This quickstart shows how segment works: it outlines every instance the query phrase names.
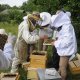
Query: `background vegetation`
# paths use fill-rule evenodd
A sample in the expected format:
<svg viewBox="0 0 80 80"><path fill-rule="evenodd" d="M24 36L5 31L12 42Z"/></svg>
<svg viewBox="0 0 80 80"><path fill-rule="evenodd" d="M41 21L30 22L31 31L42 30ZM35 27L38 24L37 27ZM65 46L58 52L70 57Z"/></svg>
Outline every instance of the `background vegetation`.
<svg viewBox="0 0 80 80"><path fill-rule="evenodd" d="M19 25L10 23L4 22L6 23L0 22L0 28L4 28L5 29L7 33L11 33L15 35L17 35L18 30L18 26Z"/></svg>
<svg viewBox="0 0 80 80"><path fill-rule="evenodd" d="M52 15L55 14L56 11L60 9L67 10L65 11L70 11L72 15L71 17L72 19L72 23L74 27L77 39L78 47L78 53L80 53L80 0L29 0L26 2L24 2L22 6L18 7L14 6L15 7L11 7L8 5L1 5L0 3L0 28L2 28L6 29L7 32L11 32L13 34L17 35L18 27L19 23L22 21L22 17L25 15L28 15L24 13L26 13L36 11L42 12L45 11L51 13ZM78 79L77 78L75 79L74 78L72 79L68 79L70 80L80 80L80 76ZM49 61L51 60L49 57ZM51 55L48 56L51 57Z"/></svg>
<svg viewBox="0 0 80 80"><path fill-rule="evenodd" d="M8 26L13 26L16 27L14 26L17 22L18 25L22 20L23 15L24 16L27 11L27 13L30 12L37 11L41 12L45 11L51 13L52 15L55 14L56 11L60 9L63 9L67 11L70 11L72 15L71 17L72 19L72 23L74 26L77 39L78 47L78 54L80 51L80 0L29 0L26 2L24 2L22 6L18 7L14 6L15 7L11 7L8 5L0 5L0 22L9 22L7 23L12 23L12 25L10 25ZM16 35L15 30L13 32L12 27L9 27L12 28L8 30L11 30L14 34L15 33ZM6 24L5 23L5 27L7 30L9 29L7 29L8 25ZM1 23L0 27L1 25L3 28L2 23Z"/></svg>

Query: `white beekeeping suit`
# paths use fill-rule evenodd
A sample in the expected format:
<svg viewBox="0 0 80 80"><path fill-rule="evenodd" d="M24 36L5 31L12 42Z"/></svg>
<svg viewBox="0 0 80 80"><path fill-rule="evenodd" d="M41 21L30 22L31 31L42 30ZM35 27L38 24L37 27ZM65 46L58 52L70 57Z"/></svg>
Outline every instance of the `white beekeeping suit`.
<svg viewBox="0 0 80 80"><path fill-rule="evenodd" d="M76 53L77 51L77 44L76 40L75 33L74 29L71 23L70 18L69 19L70 13L69 15L67 11L67 13L60 12L59 14L55 15L53 15L51 21L52 19L52 26L56 27L54 28L60 28L58 27L62 26L61 30L57 32L57 38L58 38L54 43L55 46L57 50L58 55L63 56L70 56Z"/></svg>
<svg viewBox="0 0 80 80"><path fill-rule="evenodd" d="M24 62L22 61L26 61L27 51L27 45L29 44L33 44L37 42L38 39L39 41L39 37L36 32L38 31L34 31L35 29L33 31L35 32L30 31L30 27L33 28L35 28L35 24L34 26L33 24L30 20L29 18L32 17L33 20L33 18L31 14L30 14L28 15L24 17L23 16L23 20L20 24L18 30L18 36L15 46L14 51L15 49L15 56L13 60L12 67L12 68L11 72L14 73L17 71L18 67L17 66L18 64Z"/></svg>
<svg viewBox="0 0 80 80"><path fill-rule="evenodd" d="M13 44L15 40L15 37L11 35L8 35L8 38L4 46L3 51L1 48L0 51L0 70L4 70L9 68L10 67L11 67L12 60L14 56L14 53ZM0 29L0 34L7 35L4 29Z"/></svg>
<svg viewBox="0 0 80 80"><path fill-rule="evenodd" d="M12 60L14 55L13 47L11 43L6 43L4 47L4 48L3 52L1 49L0 52L0 69L4 69L3 70L10 68L8 67L11 67Z"/></svg>
<svg viewBox="0 0 80 80"><path fill-rule="evenodd" d="M74 29L71 23L70 17L70 13L69 12L65 12L61 11L57 14L52 16L51 20L52 26L56 28L57 32L57 38L53 43L52 41L52 45L54 45L56 49L59 56L60 56L59 63L58 62L59 66L58 70L62 78L62 80L66 80L67 76L67 70L69 58L71 60L75 55L75 54L77 51L77 44L76 40L75 33ZM56 61L55 59L54 61Z"/></svg>

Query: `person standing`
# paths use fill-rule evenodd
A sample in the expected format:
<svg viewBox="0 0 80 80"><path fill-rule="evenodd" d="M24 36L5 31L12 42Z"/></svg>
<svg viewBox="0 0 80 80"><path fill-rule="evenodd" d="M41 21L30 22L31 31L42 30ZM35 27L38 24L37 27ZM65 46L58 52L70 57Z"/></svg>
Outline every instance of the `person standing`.
<svg viewBox="0 0 80 80"><path fill-rule="evenodd" d="M50 27L51 18L51 14L47 12L41 12L40 14L40 18L41 17L43 21L40 23L39 23L41 27L40 26L39 32L39 36L42 37L39 41L39 50L43 50L43 51L47 50L47 46L43 45L43 44L46 38L47 39L52 37L52 33L53 31Z"/></svg>
<svg viewBox="0 0 80 80"><path fill-rule="evenodd" d="M32 44L36 43L39 39L39 36L35 34L31 34L32 31L35 30L36 26L36 22L41 18L39 16L31 14L27 14L29 15L23 17L24 20L20 23L18 30L18 35L14 50L15 52L15 58L14 56L12 66L11 73L13 73L17 72L18 68L18 66L17 68L18 64L22 63L22 62L26 61L26 56L29 56L26 54L27 50L27 44Z"/></svg>
<svg viewBox="0 0 80 80"><path fill-rule="evenodd" d="M77 51L77 45L75 33L74 29L71 23L70 16L70 12L59 11L59 12L51 17L51 26L55 28L57 31L57 35L56 40L52 42L52 45L54 45L56 49L58 57L59 56L60 56L59 65L59 72L62 78L62 80L66 80L67 76L67 70L68 62L71 56L75 55L75 54ZM56 60L55 58L55 60L54 63Z"/></svg>
<svg viewBox="0 0 80 80"><path fill-rule="evenodd" d="M35 14L28 14L28 15L24 17L24 19L19 26L18 31L18 36L15 46L14 50L15 52L15 58L14 56L12 66L11 73L13 73L17 72L18 68L18 66L17 65L24 62L25 60L26 62L26 56L24 55L28 55L26 54L27 50L26 47L27 49L27 44L33 44L37 43L38 40L42 38L42 36L41 38L38 34L34 34L33 31L38 27L36 26L37 24L40 25L37 23L42 21L43 23L44 19L43 21L40 16ZM45 16L47 16L46 14ZM48 19L47 17L46 19Z"/></svg>
<svg viewBox="0 0 80 80"><path fill-rule="evenodd" d="M5 29L0 29L0 70L6 70L10 67L11 67L12 60L14 56L14 51L13 47L14 47L13 43L15 42L16 38L14 35L7 35L7 32L6 34Z"/></svg>

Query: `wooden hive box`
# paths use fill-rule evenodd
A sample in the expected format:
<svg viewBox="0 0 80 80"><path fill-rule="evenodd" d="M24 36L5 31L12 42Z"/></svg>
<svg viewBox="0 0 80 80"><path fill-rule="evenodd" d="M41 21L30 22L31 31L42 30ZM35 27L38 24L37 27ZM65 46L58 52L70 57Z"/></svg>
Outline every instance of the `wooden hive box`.
<svg viewBox="0 0 80 80"><path fill-rule="evenodd" d="M7 73L1 73L0 76L0 80L18 80L19 78L18 74L16 73L17 74Z"/></svg>
<svg viewBox="0 0 80 80"><path fill-rule="evenodd" d="M69 63L69 67L72 74L80 74L80 61L78 60L74 60L76 61L70 61Z"/></svg>
<svg viewBox="0 0 80 80"><path fill-rule="evenodd" d="M27 80L38 80L38 75L36 69L31 68L27 68L28 72L26 75L27 76ZM19 80L20 76L19 74L18 77L16 80Z"/></svg>
<svg viewBox="0 0 80 80"><path fill-rule="evenodd" d="M47 57L46 58L47 54L46 56L47 52L45 51L33 51L31 55L30 56L30 67L35 68L45 68L46 67L46 63Z"/></svg>
<svg viewBox="0 0 80 80"><path fill-rule="evenodd" d="M28 80L38 80L38 75L36 70L34 69L30 69L29 67L28 72L28 76L27 74Z"/></svg>

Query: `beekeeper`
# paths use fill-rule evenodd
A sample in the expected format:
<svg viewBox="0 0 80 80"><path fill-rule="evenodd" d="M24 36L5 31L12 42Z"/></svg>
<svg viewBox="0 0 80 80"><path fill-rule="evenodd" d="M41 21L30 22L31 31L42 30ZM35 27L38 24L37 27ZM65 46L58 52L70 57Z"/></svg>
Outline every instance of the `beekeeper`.
<svg viewBox="0 0 80 80"><path fill-rule="evenodd" d="M41 37L37 34L32 34L33 30L37 29L36 28L36 24L38 24L38 20L40 23L42 20L39 15L34 14L30 14L26 16L22 19L24 19L22 23L21 21L21 25L20 23L18 31L18 36L17 41L15 47L15 56L13 60L11 72L14 73L18 70L17 64L18 65L20 63L24 63L22 62L26 61L26 56L24 55L27 55L26 51L27 53L26 49L27 51L26 47L27 49L27 44L32 44L37 43L37 42L40 38Z"/></svg>
<svg viewBox="0 0 80 80"><path fill-rule="evenodd" d="M14 56L14 50L13 50L13 45L12 45L15 39L15 37L11 35L7 35L7 33L5 32L5 29L0 29L0 70L5 70L8 69L9 67L11 67L12 60ZM7 42L3 42L1 43L2 40ZM3 39L1 40L1 39ZM2 43L4 43L2 44ZM5 40L4 40L5 39ZM3 45L4 44L4 45Z"/></svg>
<svg viewBox="0 0 80 80"><path fill-rule="evenodd" d="M39 23L41 27L40 26L39 32L39 36L42 37L39 41L39 50L47 50L47 46L44 45L43 47L43 44L45 39L53 37L52 36L53 31L50 27L51 18L51 14L47 12L42 12L41 11L40 16L42 19L44 21ZM47 15L47 16L46 17L46 15Z"/></svg>
<svg viewBox="0 0 80 80"><path fill-rule="evenodd" d="M51 25L53 28L54 26L57 31L57 34L56 39L53 43L52 41L52 45L54 45L56 49L59 56L60 56L59 67L59 73L61 74L62 78L62 80L66 80L67 72L66 68L67 69L68 62L70 58L74 55L75 55L75 54L77 51L77 44L76 40L75 33L74 29L71 23L70 16L71 16L70 12L65 12L61 11L51 17Z"/></svg>

